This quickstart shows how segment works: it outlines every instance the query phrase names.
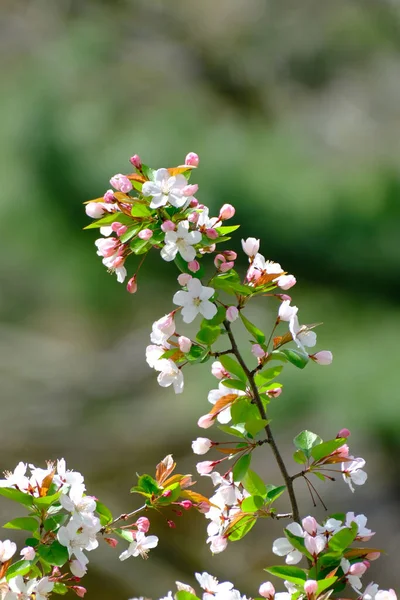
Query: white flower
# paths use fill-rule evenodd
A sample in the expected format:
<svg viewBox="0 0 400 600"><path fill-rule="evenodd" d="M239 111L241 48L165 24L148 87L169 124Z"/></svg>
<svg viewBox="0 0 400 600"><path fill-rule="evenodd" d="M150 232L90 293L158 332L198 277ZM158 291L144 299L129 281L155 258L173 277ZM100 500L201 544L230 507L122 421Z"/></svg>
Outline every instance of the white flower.
<svg viewBox="0 0 400 600"><path fill-rule="evenodd" d="M354 512L348 512L346 515L346 521L345 523L347 527L351 527L351 525L354 521L357 525L358 529L356 540L365 541L371 540L369 539L376 534L366 527L367 519L366 515L359 515L355 516Z"/></svg>
<svg viewBox="0 0 400 600"><path fill-rule="evenodd" d="M151 341L153 344L162 345L175 333L175 322L172 313L169 313L152 324L152 332L150 336Z"/></svg>
<svg viewBox="0 0 400 600"><path fill-rule="evenodd" d="M188 198L184 195L183 190L187 185L187 180L183 175L179 174L175 176L171 176L168 169L162 168L154 171L154 180L145 182L142 188L142 193L146 196L152 197L150 208L156 209L166 205L168 203L177 208L181 207L187 202Z"/></svg>
<svg viewBox="0 0 400 600"><path fill-rule="evenodd" d="M352 462L346 463L342 463L342 469L343 477L345 481L349 486L352 492L355 492L353 484L358 485L362 485L366 482L367 478L367 473L364 471L362 469L366 463L364 459L360 458L355 458Z"/></svg>
<svg viewBox="0 0 400 600"><path fill-rule="evenodd" d="M166 348L156 345L150 345L146 347L146 361L151 368L156 368L156 365L162 360L161 357L166 351ZM160 368L156 370L161 370Z"/></svg>
<svg viewBox="0 0 400 600"><path fill-rule="evenodd" d="M290 305L291 300L284 300L280 305L278 315L281 321L285 321L289 322L297 313L298 311L298 307Z"/></svg>
<svg viewBox="0 0 400 600"><path fill-rule="evenodd" d="M272 261L266 260L262 254L257 253L254 259L252 266L262 272L266 274L270 275L274 274L279 275L283 273L283 270L280 264Z"/></svg>
<svg viewBox="0 0 400 600"><path fill-rule="evenodd" d="M174 304L182 306L182 315L184 323L191 323L199 313L206 319L211 319L216 315L217 311L216 305L209 301L215 291L214 288L203 286L198 278L192 278L187 285L187 291L180 290L174 294L173 300Z"/></svg>
<svg viewBox="0 0 400 600"><path fill-rule="evenodd" d="M29 600L31 597L31 595L35 590L37 583L37 579L32 579L25 583L23 577L19 575L14 578L10 579L8 583L9 585L10 591L5 595L4 600Z"/></svg>
<svg viewBox="0 0 400 600"><path fill-rule="evenodd" d="M75 556L76 558L81 564L85 565L89 562L83 551L89 545L90 541L89 533L82 527L82 523L72 518L67 525L60 528L57 534L57 538L60 544L68 548L69 557Z"/></svg>
<svg viewBox="0 0 400 600"><path fill-rule="evenodd" d="M5 541L0 541L0 563L4 563L11 559L15 553L17 549L17 547L15 543L9 540L3 540Z"/></svg>
<svg viewBox="0 0 400 600"><path fill-rule="evenodd" d="M258 253L260 245L260 240L255 238L250 237L245 240L242 239L242 246L243 250L250 258L255 256Z"/></svg>
<svg viewBox="0 0 400 600"><path fill-rule="evenodd" d="M193 246L201 241L202 237L200 231L189 231L189 221L181 221L178 226L176 231L167 231L164 238L165 244L161 251L161 257L168 262L174 260L178 252L186 262L190 262L195 259L196 251Z"/></svg>
<svg viewBox="0 0 400 600"><path fill-rule="evenodd" d="M297 345L303 352L307 353L305 347L311 347L315 346L317 339L316 333L308 329L307 326L300 326L298 319L297 314L294 314L289 322L289 329L292 335L293 339Z"/></svg>
<svg viewBox="0 0 400 600"><path fill-rule="evenodd" d="M202 455L208 452L212 445L212 441L207 438L199 437L197 439L192 442L192 447L193 453L194 453L198 455Z"/></svg>
<svg viewBox="0 0 400 600"><path fill-rule="evenodd" d="M5 472L5 479L0 480L0 487L11 487L15 486L21 491L26 491L29 485L29 480L26 476L27 464L19 462L15 469L13 473Z"/></svg>
<svg viewBox="0 0 400 600"><path fill-rule="evenodd" d="M209 208L205 207L200 213L197 222L197 228L201 231L205 232L209 229L213 229L219 221L219 217L209 217Z"/></svg>
<svg viewBox="0 0 400 600"><path fill-rule="evenodd" d="M58 485L66 484L71 486L83 484L84 478L81 473L74 471L66 469L66 462L64 458L57 460L57 472L54 476L53 482Z"/></svg>
<svg viewBox="0 0 400 600"><path fill-rule="evenodd" d="M37 583L35 591L36 592L35 596L35 600L46 600L46 599L52 590L53 590L54 584L53 582L49 581L48 577L44 577Z"/></svg>
<svg viewBox="0 0 400 600"><path fill-rule="evenodd" d="M327 537L329 537L333 535L339 531L344 528L342 522L342 521L332 518L331 518L326 521L324 525L317 525L317 530L318 534L323 534Z"/></svg>
<svg viewBox="0 0 400 600"><path fill-rule="evenodd" d="M219 399L226 395L230 394L238 396L244 396L247 394L243 391L230 388L226 387L222 382L220 382L217 389L212 389L208 394L208 400L211 404L215 404ZM231 419L231 405L228 405L220 411L216 417L219 423L223 424L227 424Z"/></svg>
<svg viewBox="0 0 400 600"><path fill-rule="evenodd" d="M70 570L72 574L76 577L82 578L87 572L87 569L86 564L81 563L78 559L73 559L69 564Z"/></svg>
<svg viewBox="0 0 400 600"><path fill-rule="evenodd" d="M146 537L145 533L138 531L136 534L136 540L132 541L127 550L122 553L119 558L122 562L131 556L136 557L140 555L143 558L147 558L149 550L156 547L158 543L158 536L150 536Z"/></svg>
<svg viewBox="0 0 400 600"><path fill-rule="evenodd" d="M228 591L232 590L233 584L229 582L225 582L221 583L214 577L205 572L201 573L195 573L195 576L200 586L205 592L203 595L203 600L213 600L215 596Z"/></svg>
<svg viewBox="0 0 400 600"><path fill-rule="evenodd" d="M375 600L397 600L397 596L394 590L392 589L388 589L390 590L380 590L376 593Z"/></svg>
<svg viewBox="0 0 400 600"><path fill-rule="evenodd" d="M92 514L96 509L96 500L90 496L84 496L85 485L81 484L76 485L71 487L69 495L61 494L59 501L62 506L69 512L80 517L85 521L85 513L89 518L89 524L91 521Z"/></svg>
<svg viewBox="0 0 400 600"><path fill-rule="evenodd" d="M24 560L26 560L30 561L34 559L36 555L36 553L35 549L31 546L26 546L20 551L20 555L22 556Z"/></svg>
<svg viewBox="0 0 400 600"><path fill-rule="evenodd" d="M362 585L360 578L356 575L351 575L350 572L351 566L350 562L346 559L342 558L340 565L342 569L347 581L352 588L358 593L360 593L360 592Z"/></svg>
<svg viewBox="0 0 400 600"><path fill-rule="evenodd" d="M172 384L176 394L183 392L184 384L184 379L183 375L182 370L178 368L176 364L170 359L161 359L154 366L155 370L160 371L157 380L161 387L168 387Z"/></svg>
<svg viewBox="0 0 400 600"><path fill-rule="evenodd" d="M282 537L274 541L272 549L274 554L281 556L286 556L285 562L290 565L293 565L299 563L303 556L301 552L295 549L286 537ZM297 523L291 523L285 528L295 535L299 537L304 537L304 532L301 526Z"/></svg>

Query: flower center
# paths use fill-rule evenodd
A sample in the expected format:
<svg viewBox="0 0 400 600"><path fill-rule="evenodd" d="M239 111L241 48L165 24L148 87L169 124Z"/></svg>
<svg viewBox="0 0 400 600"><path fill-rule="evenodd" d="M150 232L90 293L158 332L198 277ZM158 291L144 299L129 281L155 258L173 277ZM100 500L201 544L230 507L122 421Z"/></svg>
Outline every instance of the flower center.
<svg viewBox="0 0 400 600"><path fill-rule="evenodd" d="M197 297L193 298L193 304L197 307L199 307L201 303L201 301L200 297Z"/></svg>

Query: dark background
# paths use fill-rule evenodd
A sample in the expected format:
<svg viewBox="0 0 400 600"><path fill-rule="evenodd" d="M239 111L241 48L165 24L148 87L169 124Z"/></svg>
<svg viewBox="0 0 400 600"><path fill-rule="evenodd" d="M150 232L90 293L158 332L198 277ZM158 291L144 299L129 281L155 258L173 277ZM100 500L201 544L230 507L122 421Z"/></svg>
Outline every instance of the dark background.
<svg viewBox="0 0 400 600"><path fill-rule="evenodd" d="M129 171L128 157L138 152L145 162L157 167L182 163L188 150L200 153L201 168L192 179L200 184L198 198L216 210L226 201L235 205L242 236L262 237L262 252L299 278L293 295L303 322L325 321L319 331L318 349L332 349L336 360L328 369L311 364L304 372L286 368L284 393L270 408L278 440L289 458L292 436L307 426L329 439L343 426L352 429L351 451L367 459L368 482L353 495L344 483L318 485L331 511L352 510L368 514L370 527L378 532L372 543L389 551L363 579L389 587L400 583L396 555L400 542L399 523L399 295L400 8L397 2L386 0L241 0L163 1L3 0L0 15L0 62L2 69L1 183L2 199L0 278L2 425L0 469L11 469L20 460L37 463L64 455L69 466L85 473L88 489L118 513L138 506L128 492L137 472L153 472L156 462L172 451L182 472L196 472L189 442L199 434L196 419L207 410L206 392L215 384L207 365L188 371L184 396L159 388L143 357L152 322L172 308L171 295L177 288L174 271L155 255L140 278L138 295L132 297L108 274L95 253L95 233L81 231L88 222L81 203L106 191L111 174ZM223 579L231 579L242 592L254 596L265 577L263 567L281 560L271 556L271 541L280 535L281 524L261 521L247 538L213 559L205 543L205 520L187 513L172 531L158 518L151 527L161 541L147 562L135 558L120 564L117 551L105 546L92 554L87 598L159 597L174 587L174 580L192 581L192 572L206 569ZM281 481L266 447L259 450L257 467L273 484ZM262 303L254 305L253 319L266 328L274 317ZM311 500L300 482L302 514L313 512ZM6 501L0 503L4 521L16 512ZM201 480L203 491L211 493L209 480Z"/></svg>

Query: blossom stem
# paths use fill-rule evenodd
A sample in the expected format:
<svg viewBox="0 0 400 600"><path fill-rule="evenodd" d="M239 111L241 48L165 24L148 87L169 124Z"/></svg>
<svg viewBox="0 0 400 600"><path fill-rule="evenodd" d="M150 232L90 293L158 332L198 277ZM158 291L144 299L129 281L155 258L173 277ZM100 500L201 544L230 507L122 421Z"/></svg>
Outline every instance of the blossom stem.
<svg viewBox="0 0 400 600"><path fill-rule="evenodd" d="M285 464L273 436L272 431L268 423L265 428L267 440L271 448L283 478L288 491L292 512L292 520L300 524L300 515L296 496L294 490L293 482L288 472ZM225 320L223 324L230 340L233 352L244 371L248 379L254 398L256 405L263 420L267 420L267 415L254 379L254 375L247 366L239 350L234 336L231 329L230 322Z"/></svg>
<svg viewBox="0 0 400 600"><path fill-rule="evenodd" d="M104 533L107 529L111 527L120 521L125 521L129 519L133 516L147 508L146 504L139 508L129 513L123 513L118 517L104 527L102 528L101 532Z"/></svg>

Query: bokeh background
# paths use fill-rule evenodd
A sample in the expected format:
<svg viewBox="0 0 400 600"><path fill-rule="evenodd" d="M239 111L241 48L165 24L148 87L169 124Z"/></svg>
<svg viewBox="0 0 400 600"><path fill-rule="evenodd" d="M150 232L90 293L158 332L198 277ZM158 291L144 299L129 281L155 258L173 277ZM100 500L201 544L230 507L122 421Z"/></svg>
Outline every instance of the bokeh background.
<svg viewBox="0 0 400 600"><path fill-rule="evenodd" d="M299 278L293 294L303 322L325 322L319 330L319 349L332 349L336 358L329 369L311 365L303 372L286 368L284 393L270 408L278 439L289 458L292 437L303 428L316 429L325 438L333 437L341 426L352 429L351 448L356 455L367 457L369 481L353 495L344 483L318 486L331 511L354 510L368 514L370 527L378 532L373 543L389 553L371 568L370 578L389 588L400 584L397 553L400 542L399 392L400 270L400 5L394 0L226 0L193 2L150 0L2 0L0 12L0 59L2 78L0 163L2 200L0 278L1 469L11 469L20 459L34 462L64 456L70 466L85 473L88 487L118 514L139 504L128 492L137 472L153 472L156 463L171 451L183 472L196 471L190 443L198 434L196 419L207 410L206 392L215 385L207 364L187 372L187 389L182 397L158 388L153 372L145 365L144 352L152 322L170 309L176 273L156 256L141 274L139 294L131 296L108 274L95 253L93 231L82 232L87 220L81 202L103 194L113 173L129 171L128 157L137 152L153 167L181 164L187 151L199 152L202 165L193 179L200 184L199 199L217 210L225 201L235 205L242 236L262 237L262 252ZM254 595L264 578L262 568L280 560L271 556L271 544L282 524L263 521L239 544L231 544L226 552L212 558L205 543L204 517L186 514L172 531L157 517L152 526L161 543L148 562L136 558L120 564L116 551L106 546L91 554L92 567L87 577L88 599L164 596L176 579L192 583L194 571L208 570L224 580L232 580L245 594ZM264 447L257 454L257 468L273 483L281 482L270 455ZM265 329L274 321L270 305L255 304L253 316ZM305 488L298 484L303 515L314 509ZM2 521L16 514L5 500L0 507ZM210 481L202 479L203 491L211 493Z"/></svg>

